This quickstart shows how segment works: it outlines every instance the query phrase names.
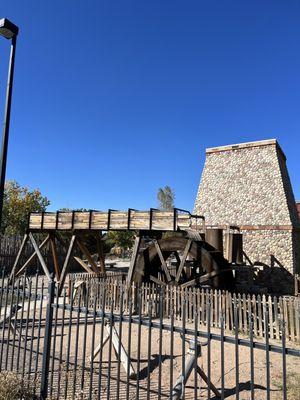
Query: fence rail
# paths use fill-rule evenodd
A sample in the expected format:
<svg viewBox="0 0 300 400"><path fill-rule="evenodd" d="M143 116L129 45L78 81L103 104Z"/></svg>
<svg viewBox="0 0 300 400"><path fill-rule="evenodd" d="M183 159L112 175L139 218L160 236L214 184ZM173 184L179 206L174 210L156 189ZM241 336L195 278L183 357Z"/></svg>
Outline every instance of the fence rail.
<svg viewBox="0 0 300 400"><path fill-rule="evenodd" d="M226 307L220 313L219 326L213 324L214 307L213 298L208 291L204 293L206 301L197 303L197 292L181 292L178 298L167 291L152 287L131 288L131 293L121 280L117 282L111 278L88 285L82 285L79 291L76 281L71 280L69 291L65 289L60 297L55 281L46 282L44 276L21 277L9 284L3 274L0 285L0 370L13 371L22 377L40 399L142 399L187 399L269 399L297 400L293 395L295 389L289 379L291 373L295 374L300 368L300 347L286 347L285 320L279 320L280 341L273 341L268 334L263 340L254 337L254 314L249 312L249 333L240 332L239 321L241 304L234 296L232 300L232 332L226 333ZM264 327L269 326L270 312L267 302L263 311ZM201 323L202 313L205 318L205 326ZM192 305L190 296L195 296Z"/></svg>
<svg viewBox="0 0 300 400"><path fill-rule="evenodd" d="M234 316L233 308L236 301L239 311L238 317L239 331L245 334L249 333L249 316L253 316L253 332L255 337L266 337L266 331L271 339L281 339L280 320L285 319L285 332L287 340L293 342L300 342L300 298L291 296L281 297L266 295L249 295L225 291L197 288L189 288L183 289L179 286L163 286L164 300L163 309L164 317L169 317L171 308L174 312L176 320L182 321L182 301L187 301L186 317L188 322L193 322L194 307L198 309L200 323L206 325L208 320L207 309L207 302L210 301L211 305L209 317L212 327L221 328L221 316L224 316L224 326L226 331L232 331L234 327ZM99 285L103 283L103 279L97 279L93 274L70 274L70 282L79 285L76 291L78 297L80 290L89 292L89 306L93 304L94 297L100 306L99 291ZM109 304L114 303L114 308L118 311L120 296L120 283L123 277L121 273L104 278L107 289L107 300ZM157 309L159 294L158 285L143 283L139 289L142 297L142 312L146 314L149 300L153 301ZM128 311L129 298L135 298L137 289L133 284L129 289L124 299L124 309ZM264 311L267 306L269 311L269 322L266 324ZM80 301L83 305L83 296Z"/></svg>

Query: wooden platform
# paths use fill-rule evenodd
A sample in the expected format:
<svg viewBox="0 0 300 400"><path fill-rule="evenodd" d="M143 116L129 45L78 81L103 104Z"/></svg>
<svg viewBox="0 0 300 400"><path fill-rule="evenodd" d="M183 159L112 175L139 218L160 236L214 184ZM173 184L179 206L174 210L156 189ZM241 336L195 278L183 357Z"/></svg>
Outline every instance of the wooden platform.
<svg viewBox="0 0 300 400"><path fill-rule="evenodd" d="M192 220L194 225L200 219L204 220L202 216L196 216L192 215L187 211L176 208L171 211L162 211L152 208L148 211L142 211L131 209L125 211L109 210L105 212L92 210L85 212L78 211L66 212L54 212L30 213L28 227L30 231L73 230L101 230L105 231L112 230L145 230L168 231L173 231L189 229L192 225Z"/></svg>

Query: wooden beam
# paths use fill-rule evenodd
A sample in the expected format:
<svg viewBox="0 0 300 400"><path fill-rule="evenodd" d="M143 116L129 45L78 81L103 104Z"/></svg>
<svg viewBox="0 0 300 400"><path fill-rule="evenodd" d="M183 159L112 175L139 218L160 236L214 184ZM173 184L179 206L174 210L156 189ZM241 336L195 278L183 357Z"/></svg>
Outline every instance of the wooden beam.
<svg viewBox="0 0 300 400"><path fill-rule="evenodd" d="M105 256L103 247L103 243L101 235L98 231L96 237L97 250L99 258L100 269L101 273L105 274L106 270L105 265Z"/></svg>
<svg viewBox="0 0 300 400"><path fill-rule="evenodd" d="M162 268L166 276L168 283L172 280L170 274L165 260L162 253L161 249L157 240L155 239L154 238L154 243L158 254L160 259Z"/></svg>
<svg viewBox="0 0 300 400"><path fill-rule="evenodd" d="M49 270L48 269L44 259L36 242L34 238L32 233L30 231L29 236L29 237L31 241L38 258L46 275L49 281L51 279Z"/></svg>
<svg viewBox="0 0 300 400"><path fill-rule="evenodd" d="M87 259L90 264L93 271L94 272L98 275L99 275L99 269L96 264L89 251L82 241L77 236L77 242L78 246L82 252L83 253L84 253L87 258Z"/></svg>
<svg viewBox="0 0 300 400"><path fill-rule="evenodd" d="M74 256L74 259L83 267L86 272L90 273L94 273L94 271L90 268L88 264L86 264L83 260L76 256Z"/></svg>
<svg viewBox="0 0 300 400"><path fill-rule="evenodd" d="M34 250L34 252L27 260L23 265L18 271L16 274L16 277L20 275L26 268L34 258L36 256L36 252ZM49 240L50 235L47 235L47 236L44 240L39 246L39 249L42 250L47 244Z"/></svg>
<svg viewBox="0 0 300 400"><path fill-rule="evenodd" d="M22 254L24 248L28 240L28 234L26 233L23 238L20 249L19 250L13 266L12 270L10 274L9 281L10 282L15 273L15 271L19 262L19 260Z"/></svg>
<svg viewBox="0 0 300 400"><path fill-rule="evenodd" d="M132 257L131 258L130 264L127 277L127 284L130 285L131 285L132 282L135 269L135 267L138 255L141 242L142 239L140 235L137 235L135 239L135 240Z"/></svg>
<svg viewBox="0 0 300 400"><path fill-rule="evenodd" d="M60 273L61 273L58 261L56 244L54 235L51 235L50 238L50 243L52 255L54 265L55 273L57 281L58 283L60 279Z"/></svg>
<svg viewBox="0 0 300 400"><path fill-rule="evenodd" d="M157 278L151 275L150 276L150 280L157 284L161 285L162 286L166 286L166 284L164 282Z"/></svg>
<svg viewBox="0 0 300 400"><path fill-rule="evenodd" d="M67 253L62 270L60 278L59 289L59 293L60 295L65 281L66 275L67 270L70 259L72 255L76 238L76 235L74 234L71 239L69 247Z"/></svg>
<svg viewBox="0 0 300 400"><path fill-rule="evenodd" d="M180 265L177 272L175 280L178 284L183 268L186 261L186 259L188 254L192 243L192 239L189 239L185 247L183 255L180 262Z"/></svg>
<svg viewBox="0 0 300 400"><path fill-rule="evenodd" d="M217 389L213 384L208 378L207 376L201 368L197 365L197 371L200 376L204 381L211 389L218 398L222 397L221 396L220 392Z"/></svg>

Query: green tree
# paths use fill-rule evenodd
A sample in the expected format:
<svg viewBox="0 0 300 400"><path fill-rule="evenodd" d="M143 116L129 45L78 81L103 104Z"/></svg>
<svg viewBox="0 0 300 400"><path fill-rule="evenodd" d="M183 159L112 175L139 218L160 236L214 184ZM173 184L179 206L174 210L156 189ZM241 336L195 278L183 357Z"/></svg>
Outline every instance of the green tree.
<svg viewBox="0 0 300 400"><path fill-rule="evenodd" d="M45 211L50 202L46 197L42 196L41 192L37 189L29 190L29 188L20 186L16 181L7 181L5 185L3 212L1 231L2 234L10 235L17 234L23 234L27 228L28 216L29 212L40 212Z"/></svg>
<svg viewBox="0 0 300 400"><path fill-rule="evenodd" d="M125 251L131 249L133 246L135 234L135 232L131 231L110 231L107 233L106 240L106 245L110 247L116 246L122 249L124 255Z"/></svg>
<svg viewBox="0 0 300 400"><path fill-rule="evenodd" d="M163 187L165 188L159 188L157 193L158 207L159 209L165 211L173 209L174 207L175 194L173 190L168 186Z"/></svg>

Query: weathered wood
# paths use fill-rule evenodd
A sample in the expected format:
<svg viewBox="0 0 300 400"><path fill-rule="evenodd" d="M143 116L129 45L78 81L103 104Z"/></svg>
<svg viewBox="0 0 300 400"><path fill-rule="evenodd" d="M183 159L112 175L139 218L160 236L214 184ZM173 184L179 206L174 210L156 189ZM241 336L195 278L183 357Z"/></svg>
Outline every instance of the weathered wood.
<svg viewBox="0 0 300 400"><path fill-rule="evenodd" d="M52 234L50 237L50 242L51 250L54 266L56 276L57 280L58 282L60 278L60 273L61 273L58 261L56 244L55 242L55 238Z"/></svg>
<svg viewBox="0 0 300 400"><path fill-rule="evenodd" d="M23 240L21 246L19 250L15 261L10 275L9 279L11 282L11 280L14 275L21 256L25 246L27 242L29 237L27 233L26 233L23 238Z"/></svg>
<svg viewBox="0 0 300 400"><path fill-rule="evenodd" d="M140 246L141 242L142 239L140 235L137 235L135 239L134 247L133 248L133 253L130 262L129 271L128 269L127 283L130 285L132 283L135 270L136 263Z"/></svg>
<svg viewBox="0 0 300 400"><path fill-rule="evenodd" d="M180 213L175 210L169 211L151 210L153 211L139 211L135 210L125 211L118 211L112 210L108 212L97 211L79 212L81 211L50 213L52 212L36 213L31 213L29 217L29 229L32 230L120 230L125 230L129 229L136 230L152 230L173 231L175 226L178 229L188 229L191 225L191 216L189 212ZM151 220L151 229L150 226L150 218Z"/></svg>
<svg viewBox="0 0 300 400"><path fill-rule="evenodd" d="M35 250L33 253L22 266L17 272L16 275L17 276L21 275L23 272L34 258L37 255ZM44 240L39 246L40 251L41 250L46 246L49 241L50 237L50 235L47 235L47 236Z"/></svg>
<svg viewBox="0 0 300 400"><path fill-rule="evenodd" d="M90 264L93 271L97 274L99 274L100 271L86 246L85 245L81 240L81 239L77 237L77 241L76 239L77 244L80 249L85 255L87 259Z"/></svg>
<svg viewBox="0 0 300 400"><path fill-rule="evenodd" d="M104 274L106 269L105 266L105 256L103 247L103 243L101 235L98 233L96 236L97 249L98 253L100 267L100 271L103 275Z"/></svg>
<svg viewBox="0 0 300 400"><path fill-rule="evenodd" d="M29 238L31 241L38 258L46 275L49 280L51 279L50 277L50 273L44 259L36 242L31 232L29 234Z"/></svg>
<svg viewBox="0 0 300 400"><path fill-rule="evenodd" d="M181 259L180 263L176 276L175 281L178 282L179 282L180 276L181 278L182 271L184 267L186 260L188 254L193 240L189 239L184 250L183 255Z"/></svg>
<svg viewBox="0 0 300 400"><path fill-rule="evenodd" d="M92 268L81 259L79 257L75 256L74 255L74 259L79 263L79 266L80 264L85 271L86 269L86 272L91 273L93 273L94 272Z"/></svg>
<svg viewBox="0 0 300 400"><path fill-rule="evenodd" d="M167 282L169 282L171 281L171 277L165 260L162 253L161 249L157 240L155 238L154 242L156 249L160 259L162 268L166 276Z"/></svg>
<svg viewBox="0 0 300 400"><path fill-rule="evenodd" d="M60 278L59 291L60 294L63 288L66 276L67 270L69 263L70 259L72 255L76 239L76 237L77 236L73 235L72 236L70 243L65 260L63 266Z"/></svg>

